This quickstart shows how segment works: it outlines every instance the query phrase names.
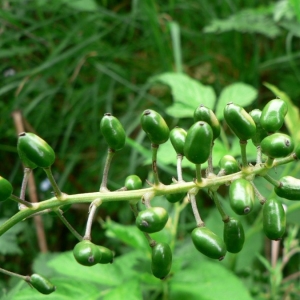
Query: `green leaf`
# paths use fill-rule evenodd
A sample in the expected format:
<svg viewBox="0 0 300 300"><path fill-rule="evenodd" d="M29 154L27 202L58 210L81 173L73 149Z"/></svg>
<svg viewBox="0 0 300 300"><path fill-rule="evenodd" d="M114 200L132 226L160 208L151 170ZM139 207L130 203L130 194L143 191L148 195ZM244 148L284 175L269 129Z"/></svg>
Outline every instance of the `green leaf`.
<svg viewBox="0 0 300 300"><path fill-rule="evenodd" d="M252 299L248 291L241 281L231 272L224 267L223 267L221 262L216 262L211 260L199 258L200 254L195 250L186 252L186 257L189 257L190 263L183 269L174 274L170 283L170 299L175 300L187 299L192 300L208 300L231 299L239 299L248 300Z"/></svg>
<svg viewBox="0 0 300 300"><path fill-rule="evenodd" d="M292 8L292 9L298 20L300 23L300 4L299 0L288 0L289 3Z"/></svg>
<svg viewBox="0 0 300 300"><path fill-rule="evenodd" d="M150 78L151 83L159 82L169 86L174 100L174 104L166 109L166 112L170 115L176 118L183 118L188 117L193 118L193 115L195 108L202 104L212 109L213 109L216 100L216 96L214 91L211 86L206 86L184 74L180 73L175 73L169 72Z"/></svg>
<svg viewBox="0 0 300 300"><path fill-rule="evenodd" d="M219 120L223 119L223 110L227 103L232 102L233 102L243 107L250 105L256 98L258 94L257 90L251 86L247 84L239 82L230 85L224 88L221 93L217 103L216 111L216 115Z"/></svg>
<svg viewBox="0 0 300 300"><path fill-rule="evenodd" d="M204 27L204 33L221 33L231 31L233 30L244 33L257 33L262 34L270 38L274 38L280 34L280 30L279 28L270 16L271 12L268 8L266 10L262 9L244 9L224 20L214 19L209 25Z"/></svg>
<svg viewBox="0 0 300 300"><path fill-rule="evenodd" d="M300 132L298 128L295 124L299 124L300 120L299 115L299 111L298 107L294 105L292 101L286 93L280 90L275 86L269 83L264 82L266 83L263 84L270 90L278 97L286 102L288 106L288 110L287 114L285 118L285 123L288 130L295 143L299 143L300 141Z"/></svg>
<svg viewBox="0 0 300 300"><path fill-rule="evenodd" d="M134 225L122 225L113 221L109 220L107 220L104 226L107 230L106 231L106 235L109 237L116 238L120 240L126 244L134 248L143 250L147 249L149 252L149 247L146 239L143 233Z"/></svg>
<svg viewBox="0 0 300 300"><path fill-rule="evenodd" d="M143 298L142 296L142 292L141 287L139 282L136 278L135 280L126 281L126 282L115 289L114 289L103 297L103 300L122 300L126 299L135 300L139 300Z"/></svg>

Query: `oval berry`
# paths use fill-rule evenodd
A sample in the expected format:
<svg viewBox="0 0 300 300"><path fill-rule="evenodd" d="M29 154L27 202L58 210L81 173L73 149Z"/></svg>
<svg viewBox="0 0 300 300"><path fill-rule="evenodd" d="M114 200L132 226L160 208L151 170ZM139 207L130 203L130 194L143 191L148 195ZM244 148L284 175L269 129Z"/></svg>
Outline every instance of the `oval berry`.
<svg viewBox="0 0 300 300"><path fill-rule="evenodd" d="M135 175L129 175L125 180L125 186L127 189L128 190L137 190L142 188L142 182L139 176Z"/></svg>
<svg viewBox="0 0 300 300"><path fill-rule="evenodd" d="M256 132L254 136L252 136L252 141L255 146L259 146L261 142L264 138L268 136L268 132L263 128L260 122L261 114L262 114L261 110L257 109L255 109L250 112L249 113L249 114L252 118L254 121L256 125Z"/></svg>
<svg viewBox="0 0 300 300"><path fill-rule="evenodd" d="M209 124L203 121L200 121L196 123L188 130L184 147L184 154L188 160L195 164L201 164L207 161L208 157L209 157L213 139L213 132Z"/></svg>
<svg viewBox="0 0 300 300"><path fill-rule="evenodd" d="M245 236L243 227L240 221L234 218L230 218L229 221L224 223L223 237L226 245L227 251L233 253L237 253L241 251L245 240Z"/></svg>
<svg viewBox="0 0 300 300"><path fill-rule="evenodd" d="M168 214L166 210L164 208L160 207L152 207L145 210L141 211L140 211L136 219L136 225L140 230L144 232L151 233L157 232L163 229L166 224L168 220Z"/></svg>
<svg viewBox="0 0 300 300"><path fill-rule="evenodd" d="M278 158L285 157L292 153L294 149L294 144L292 140L288 135L280 133L275 133L263 139L261 143L261 152L271 158Z"/></svg>
<svg viewBox="0 0 300 300"><path fill-rule="evenodd" d="M279 130L282 126L284 122L285 115L287 114L288 108L286 102L280 99L275 99L270 101L269 101L263 109L262 112L260 120L261 125L267 132L272 133L273 133Z"/></svg>
<svg viewBox="0 0 300 300"><path fill-rule="evenodd" d="M23 164L25 168L33 169L37 168L37 165L28 159L24 152L18 147L17 148L17 149L19 157Z"/></svg>
<svg viewBox="0 0 300 300"><path fill-rule="evenodd" d="M38 274L32 274L30 277L29 283L38 291L43 294L47 295L50 294L56 290L56 288L49 280L42 276Z"/></svg>
<svg viewBox="0 0 300 300"><path fill-rule="evenodd" d="M172 253L169 245L165 243L158 243L153 247L152 248L152 256L151 269L154 276L160 279L164 279L169 273L171 269L172 263Z"/></svg>
<svg viewBox="0 0 300 300"><path fill-rule="evenodd" d="M239 215L243 215L247 214L251 212L253 208L255 197L255 195L253 187L249 181L245 179L241 178L232 182L229 189L230 206L235 213Z"/></svg>
<svg viewBox="0 0 300 300"><path fill-rule="evenodd" d="M235 173L240 171L240 169L238 163L234 157L230 155L226 155L222 157L219 163L220 169L225 171L223 172L227 175Z"/></svg>
<svg viewBox="0 0 300 300"><path fill-rule="evenodd" d="M143 112L143 113L141 117L141 124L142 128L146 133L152 144L156 144L157 145L165 143L169 138L169 134L170 134L168 126L163 118L160 114L155 111L148 109Z"/></svg>
<svg viewBox="0 0 300 300"><path fill-rule="evenodd" d="M194 122L203 121L204 121L210 125L212 129L213 133L213 140L215 140L220 134L220 124L217 118L212 110L201 104L194 112Z"/></svg>
<svg viewBox="0 0 300 300"><path fill-rule="evenodd" d="M0 201L4 201L8 199L11 195L13 191L13 188L10 182L6 179L1 176L0 177Z"/></svg>
<svg viewBox="0 0 300 300"><path fill-rule="evenodd" d="M270 198L265 203L264 202L262 214L263 212L263 229L265 234L269 239L273 240L277 240L281 239L285 232L286 222L286 214L284 210L283 205L275 198Z"/></svg>
<svg viewBox="0 0 300 300"><path fill-rule="evenodd" d="M252 138L255 135L256 131L256 126L254 121L250 115L244 110L244 108L231 102L225 106L224 111L224 118L229 127L240 140L245 141Z"/></svg>
<svg viewBox="0 0 300 300"><path fill-rule="evenodd" d="M92 266L98 263L101 259L101 253L98 248L98 246L92 243L92 242L88 240L84 240L76 244L73 250L73 254L77 262L85 266Z"/></svg>
<svg viewBox="0 0 300 300"><path fill-rule="evenodd" d="M110 114L111 113L106 113L101 120L100 125L100 129L103 136L110 149L111 149L115 151L121 150L125 145L126 139L126 134L124 129L122 125L118 119Z"/></svg>
<svg viewBox="0 0 300 300"><path fill-rule="evenodd" d="M54 151L50 145L45 141L38 136L33 133L26 133L24 132L19 134L18 144L17 146L19 150L18 151L23 155L30 161L37 166L43 168L48 168L54 163L55 159L55 155Z"/></svg>
<svg viewBox="0 0 300 300"><path fill-rule="evenodd" d="M170 131L170 139L171 143L177 154L184 155L184 146L187 133L184 129L177 127L176 127Z"/></svg>
<svg viewBox="0 0 300 300"><path fill-rule="evenodd" d="M105 247L101 246L98 245L97 247L101 254L101 257L99 261L97 262L101 264L106 264L114 262L113 261L114 255L112 251L109 249Z"/></svg>
<svg viewBox="0 0 300 300"><path fill-rule="evenodd" d="M216 259L222 260L224 257L226 253L226 246L222 239L206 227L196 227L192 232L192 240L194 245L198 251L207 256L211 258Z"/></svg>
<svg viewBox="0 0 300 300"><path fill-rule="evenodd" d="M279 180L280 184L279 187L275 187L274 190L276 194L280 197L290 200L300 200L300 180L291 176L284 176Z"/></svg>

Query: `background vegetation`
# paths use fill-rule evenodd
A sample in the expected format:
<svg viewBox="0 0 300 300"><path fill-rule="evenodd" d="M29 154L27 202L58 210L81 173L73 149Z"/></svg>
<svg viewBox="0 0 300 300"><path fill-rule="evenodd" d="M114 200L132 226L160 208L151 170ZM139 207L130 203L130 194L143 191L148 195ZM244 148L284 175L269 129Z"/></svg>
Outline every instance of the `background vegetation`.
<svg viewBox="0 0 300 300"><path fill-rule="evenodd" d="M268 101L277 96L289 101L292 114L285 129L297 140L298 112L300 89L300 4L298 0L265 1L177 0L162 1L52 0L2 0L0 11L0 97L0 140L1 174L13 183L14 193L18 195L22 177L22 168L16 150L17 135L12 113L18 111L22 113L26 131L34 131L52 145L57 155L54 172L61 189L68 194L98 191L107 149L99 131L99 122L105 112L110 112L120 119L129 137L125 149L116 155L110 172L109 189L121 188L127 175L136 174L144 180L151 179L149 143L139 125L140 113L147 108L155 109L165 117L170 128L178 125L187 129L192 123L193 110L203 101L216 109L220 118L223 104L232 100L250 109L262 107ZM55 217L43 215L43 223L47 246L43 251L39 245L34 222L29 220L12 229L0 239L0 260L3 267L23 275L37 271L51 278L58 288L52 299L169 299L180 299L187 296L191 299L299 299L299 273L300 259L298 243L299 205L282 200L288 207L288 229L284 239L279 246L279 256L270 252L271 243L263 237L259 203L255 212L243 219L247 240L244 250L238 255L228 255L222 263L206 259L193 248L189 235L195 224L191 210L185 203L171 206L162 198L157 198L154 203L166 206L171 214L173 223L155 238L169 241L174 249L173 275L166 281L161 282L150 275L150 252L139 232L132 226L134 219L128 205L119 203L103 205L99 211L93 227L93 242L112 248L117 257L113 265L83 268L74 262L71 251L77 241ZM34 299L43 299L23 283L0 276L3 299ZM221 234L222 222L208 196L203 191L199 196L199 209L208 227ZM162 182L168 184L176 173L176 156L170 158L170 145L159 151L159 164ZM221 138L216 147L214 163L216 168L221 156L228 153L239 157L237 141L225 127ZM70 209L65 216L80 233L84 231L88 206L81 205ZM39 201L52 197L43 172L38 170L34 173ZM288 174L299 178L299 163L277 169L273 177ZM0 203L1 222L18 210L11 202ZM258 180L259 189L267 198L271 193L271 186ZM184 180L192 180L195 171L186 163L184 170ZM220 189L226 206L227 188ZM251 149L250 158L255 160L255 151Z"/></svg>

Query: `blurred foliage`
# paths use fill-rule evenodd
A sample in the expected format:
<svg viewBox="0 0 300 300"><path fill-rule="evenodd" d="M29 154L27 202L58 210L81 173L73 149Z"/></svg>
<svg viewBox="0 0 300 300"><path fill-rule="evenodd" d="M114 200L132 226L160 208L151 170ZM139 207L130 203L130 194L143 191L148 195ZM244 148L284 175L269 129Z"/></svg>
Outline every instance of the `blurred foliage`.
<svg viewBox="0 0 300 300"><path fill-rule="evenodd" d="M121 120L128 136L127 147L115 155L109 176L109 189L121 188L127 175L136 174L144 180L151 179L149 143L139 125L140 113L147 108L155 109L164 116L171 129L177 125L187 128L192 124L193 109L203 101L216 110L218 117L222 118L222 106L229 101L236 101L248 109L259 108L277 95L289 102L290 110L285 129L298 141L299 108L300 58L300 8L298 0L265 1L177 0L162 1L146 0L119 1L95 0L25 0L21 5L19 0L3 0L0 5L0 134L1 174L11 181L17 195L22 179L22 169L16 150L17 135L12 116L13 111L21 111L27 131L35 132L54 147L57 157L53 170L60 187L67 194L98 191L107 149L99 131L99 122L104 113L110 112ZM54 282L71 298L82 297L96 299L99 289L104 290L103 299L118 299L115 295L125 295L130 290L136 299L161 299L169 288L171 299L179 299L188 294L193 299L220 299L232 291L242 299L252 296L258 299L271 299L266 270L255 253L261 253L269 259L268 242L264 240L261 230L261 214L258 206L256 213L242 219L248 236L245 248L240 255L228 255L222 267L196 253L187 238L195 223L189 206L179 212L169 207L178 218L177 231L167 230L164 237L170 239L175 249L174 276L169 282L159 282L149 274L149 255L141 254L141 241L125 235L124 228L135 236L139 233L128 227L133 223L133 216L127 205L116 202L102 205L99 210L92 234L94 242L110 247L116 252L116 264L86 271L74 263L69 252L44 260L39 255L33 268L54 276ZM33 260L39 252L34 223L29 220L1 238L12 243L11 247L2 247L0 259L3 267L24 274L31 273ZM56 218L47 215L43 217L49 252L71 251L76 241ZM221 234L222 223L206 193L201 191L198 203L201 214L211 229ZM225 126L220 140L216 141L214 164L226 153L239 157L238 141ZM161 147L159 154L160 175L162 182L168 184L176 173L175 157L170 156L171 147L168 143ZM88 206L71 207L65 216L81 234L84 230ZM26 286L4 277L1 286L15 287L8 295L8 299L31 299L32 293ZM51 197L51 191L41 169L34 173L39 201ZM283 299L298 299L299 289L295 292L296 279L285 283L279 297ZM288 206L288 220L290 225L300 225L298 216L299 204L285 202ZM300 177L299 163L276 169L275 177L285 173ZM287 277L299 269L299 255L295 255L282 272ZM17 207L1 202L1 218L7 218L17 211ZM195 175L190 163L184 165L184 180L191 180ZM271 186L257 179L258 188L267 197L271 192ZM255 147L249 149L250 161L255 160ZM219 191L226 200L227 190L225 186ZM70 281L67 276L78 276ZM283 298L290 291L290 298ZM194 264L195 256L200 264ZM233 295L228 294L228 298L235 299ZM126 285L119 285L126 279ZM104 221L109 216L112 221ZM23 255L14 257L22 251Z"/></svg>

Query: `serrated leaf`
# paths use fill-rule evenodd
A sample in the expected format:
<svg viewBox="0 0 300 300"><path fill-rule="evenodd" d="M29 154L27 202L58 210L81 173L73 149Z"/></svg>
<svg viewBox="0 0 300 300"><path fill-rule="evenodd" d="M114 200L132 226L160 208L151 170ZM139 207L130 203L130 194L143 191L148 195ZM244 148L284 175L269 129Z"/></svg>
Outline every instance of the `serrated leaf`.
<svg viewBox="0 0 300 300"><path fill-rule="evenodd" d="M188 117L193 118L193 114L195 109L201 104L213 109L216 100L216 96L214 91L211 86L206 86L194 79L193 79L187 75L180 73L167 72L157 76L150 78L151 83L159 82L169 86L174 100L174 104L168 108L167 108L166 112L170 115L176 118L181 118Z"/></svg>
<svg viewBox="0 0 300 300"><path fill-rule="evenodd" d="M258 94L257 90L253 87L247 84L241 82L237 82L230 85L224 88L221 93L217 103L216 111L216 115L219 120L223 120L223 110L227 103L232 102L233 102L243 107L250 105L256 98Z"/></svg>

